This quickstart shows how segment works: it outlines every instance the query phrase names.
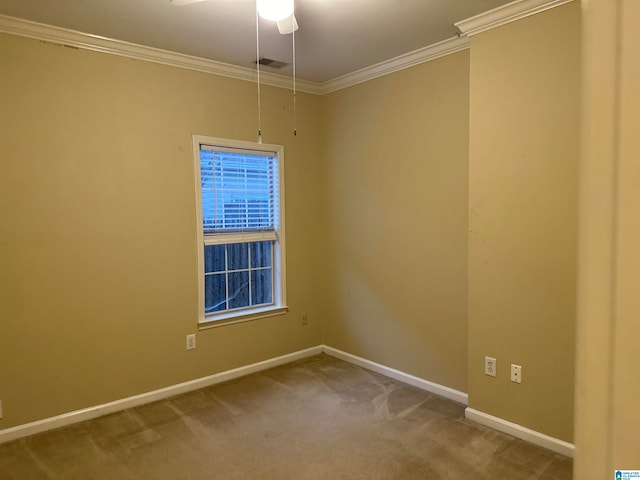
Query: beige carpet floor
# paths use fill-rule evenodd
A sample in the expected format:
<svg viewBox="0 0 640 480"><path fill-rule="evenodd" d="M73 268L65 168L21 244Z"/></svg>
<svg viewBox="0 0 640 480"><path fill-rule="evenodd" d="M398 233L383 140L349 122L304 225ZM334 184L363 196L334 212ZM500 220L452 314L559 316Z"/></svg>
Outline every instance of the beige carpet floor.
<svg viewBox="0 0 640 480"><path fill-rule="evenodd" d="M250 479L362 479L567 480L572 478L572 460L465 420L463 406L325 355L321 355L169 399L27 438L0 445L0 480L56 479L109 480L147 479L151 480Z"/></svg>

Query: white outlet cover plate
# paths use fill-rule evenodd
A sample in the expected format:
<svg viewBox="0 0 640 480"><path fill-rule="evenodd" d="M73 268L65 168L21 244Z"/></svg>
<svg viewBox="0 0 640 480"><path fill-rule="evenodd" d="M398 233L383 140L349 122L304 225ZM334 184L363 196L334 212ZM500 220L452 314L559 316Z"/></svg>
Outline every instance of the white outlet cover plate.
<svg viewBox="0 0 640 480"><path fill-rule="evenodd" d="M511 381L517 383L522 383L522 367L519 365L511 364Z"/></svg>
<svg viewBox="0 0 640 480"><path fill-rule="evenodd" d="M485 368L484 373L487 375L491 376L496 377L497 363L495 358L487 356L485 356Z"/></svg>
<svg viewBox="0 0 640 480"><path fill-rule="evenodd" d="M188 350L195 349L196 347L196 339L195 334L188 334L186 337L186 349Z"/></svg>

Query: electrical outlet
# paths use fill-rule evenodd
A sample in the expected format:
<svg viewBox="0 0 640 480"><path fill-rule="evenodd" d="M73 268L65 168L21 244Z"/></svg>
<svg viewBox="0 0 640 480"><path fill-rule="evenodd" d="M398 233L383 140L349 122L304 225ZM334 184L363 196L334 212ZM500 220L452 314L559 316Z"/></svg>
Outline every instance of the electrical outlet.
<svg viewBox="0 0 640 480"><path fill-rule="evenodd" d="M485 356L485 369L484 373L487 375L491 376L496 377L496 373L497 365L496 359L492 357Z"/></svg>
<svg viewBox="0 0 640 480"><path fill-rule="evenodd" d="M196 339L195 334L188 334L186 337L186 348L187 350L191 350L196 348Z"/></svg>
<svg viewBox="0 0 640 480"><path fill-rule="evenodd" d="M301 323L304 327L304 325L308 325L309 321L308 318L308 314L306 313L302 315L302 318Z"/></svg>
<svg viewBox="0 0 640 480"><path fill-rule="evenodd" d="M511 381L517 383L522 383L522 366L513 364L511 364Z"/></svg>

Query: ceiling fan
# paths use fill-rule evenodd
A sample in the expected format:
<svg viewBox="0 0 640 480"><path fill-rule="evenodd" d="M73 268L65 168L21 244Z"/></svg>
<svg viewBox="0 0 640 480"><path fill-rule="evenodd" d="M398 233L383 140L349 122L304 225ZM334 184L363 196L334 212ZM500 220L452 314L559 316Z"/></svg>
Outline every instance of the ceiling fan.
<svg viewBox="0 0 640 480"><path fill-rule="evenodd" d="M262 144L261 115L261 99L260 66L262 64L267 65L260 56L260 42L258 30L258 16L271 21L275 21L280 34L292 34L292 54L293 60L292 64L293 92L293 114L294 124L293 135L297 136L296 119L296 64L295 41L295 31L298 30L298 24L294 14L294 0L255 0L256 10L256 58L258 115L257 124L258 128L257 133L257 143ZM207 0L169 0L172 5L179 6L183 6L201 2ZM240 1L250 1L248 0L237 0Z"/></svg>
<svg viewBox="0 0 640 480"><path fill-rule="evenodd" d="M294 15L294 0L256 0L256 8L258 13L262 18L276 22L278 30L280 34L291 34L299 28L297 21ZM177 6L184 6L208 0L170 0L171 4Z"/></svg>

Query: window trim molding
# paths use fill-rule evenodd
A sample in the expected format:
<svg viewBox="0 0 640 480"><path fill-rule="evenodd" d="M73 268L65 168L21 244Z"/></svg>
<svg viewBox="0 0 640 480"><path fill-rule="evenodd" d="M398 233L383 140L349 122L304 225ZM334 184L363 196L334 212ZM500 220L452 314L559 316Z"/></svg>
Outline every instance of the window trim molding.
<svg viewBox="0 0 640 480"><path fill-rule="evenodd" d="M280 306L268 305L254 308L249 311L234 311L222 314L214 320L205 320L198 323L198 330L203 330L241 323L287 314L289 310L289 306Z"/></svg>
<svg viewBox="0 0 640 480"><path fill-rule="evenodd" d="M193 172L196 207L196 258L198 282L198 305L197 322L199 330L238 323L285 314L288 310L286 299L286 264L284 174L284 146L274 144L260 144L253 142L200 135L193 135ZM217 147L224 151L236 149L260 152L274 152L278 160L278 181L279 215L277 228L275 232L275 240L280 247L274 249L274 303L270 305L216 314L205 315L204 296L204 253L205 237L203 229L201 180L200 167L200 148L202 144ZM218 237L226 239L220 242L213 240L211 235L206 243L229 243L230 240L242 242L242 233L218 234ZM274 233L265 232L265 236L273 237Z"/></svg>

